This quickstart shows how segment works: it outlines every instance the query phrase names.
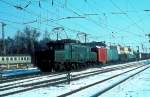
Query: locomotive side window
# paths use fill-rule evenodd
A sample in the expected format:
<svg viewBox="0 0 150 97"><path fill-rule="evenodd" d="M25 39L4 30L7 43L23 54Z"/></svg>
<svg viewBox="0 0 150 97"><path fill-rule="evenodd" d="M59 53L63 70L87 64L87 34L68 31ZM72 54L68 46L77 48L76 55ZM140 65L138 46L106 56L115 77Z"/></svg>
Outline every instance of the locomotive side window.
<svg viewBox="0 0 150 97"><path fill-rule="evenodd" d="M27 59L28 60L29 60L28 56Z"/></svg>

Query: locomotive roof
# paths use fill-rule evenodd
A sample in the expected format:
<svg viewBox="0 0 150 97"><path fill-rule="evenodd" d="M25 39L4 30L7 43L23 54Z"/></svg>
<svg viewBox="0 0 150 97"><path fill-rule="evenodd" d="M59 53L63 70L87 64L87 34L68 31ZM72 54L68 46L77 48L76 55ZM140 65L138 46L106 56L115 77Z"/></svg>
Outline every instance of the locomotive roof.
<svg viewBox="0 0 150 97"><path fill-rule="evenodd" d="M53 45L63 45L69 43L79 43L81 42L77 40L67 39L63 39L61 40L53 41L49 41L47 44L48 46Z"/></svg>

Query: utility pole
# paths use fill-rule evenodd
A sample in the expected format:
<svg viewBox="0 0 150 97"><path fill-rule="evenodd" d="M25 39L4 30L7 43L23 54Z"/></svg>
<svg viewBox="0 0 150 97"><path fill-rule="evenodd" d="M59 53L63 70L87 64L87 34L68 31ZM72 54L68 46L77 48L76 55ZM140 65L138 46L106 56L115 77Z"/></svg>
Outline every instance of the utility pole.
<svg viewBox="0 0 150 97"><path fill-rule="evenodd" d="M148 36L149 40L150 43L150 33L145 35L146 36Z"/></svg>
<svg viewBox="0 0 150 97"><path fill-rule="evenodd" d="M138 47L137 45L137 61L139 61L140 57L139 45Z"/></svg>
<svg viewBox="0 0 150 97"><path fill-rule="evenodd" d="M150 44L150 33L148 34L144 35L147 36L148 36L149 40L148 40ZM149 49L150 49L150 48L149 47Z"/></svg>
<svg viewBox="0 0 150 97"><path fill-rule="evenodd" d="M144 53L144 46L142 42L141 44L141 48Z"/></svg>
<svg viewBox="0 0 150 97"><path fill-rule="evenodd" d="M87 41L87 36L86 32L84 36L85 38L85 44Z"/></svg>
<svg viewBox="0 0 150 97"><path fill-rule="evenodd" d="M5 55L6 55L6 50L5 41L5 37L4 26L5 28L6 24L2 22L0 22L2 26L2 52L3 50L2 54Z"/></svg>

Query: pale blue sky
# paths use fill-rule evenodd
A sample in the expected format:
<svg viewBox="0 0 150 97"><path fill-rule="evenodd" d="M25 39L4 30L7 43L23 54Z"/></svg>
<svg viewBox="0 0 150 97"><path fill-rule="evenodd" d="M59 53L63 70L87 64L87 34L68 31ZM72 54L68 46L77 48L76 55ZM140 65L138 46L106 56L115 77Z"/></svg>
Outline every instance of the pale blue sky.
<svg viewBox="0 0 150 97"><path fill-rule="evenodd" d="M140 47L143 42L145 47L149 47L148 38L146 38L145 34L150 33L150 29L149 25L150 21L150 12L146 12L143 10L150 10L150 1L148 0L53 0L54 2L53 7L52 4L52 0L40 0L40 7L39 4L38 0L0 0L0 22L4 22L8 25L5 28L7 36L14 36L15 32L19 29L21 30L27 25L32 27L37 28L42 32L39 33L43 34L44 30L47 29L50 33L52 29L52 28L57 27L63 26L69 38L76 38L76 35L77 31L85 32L89 34L88 39L90 41L105 41L108 43L116 44L129 45L135 48L138 44ZM80 17L86 17L84 18L76 18L59 20L54 22L42 22L47 19L51 19L55 20L60 19L66 17ZM12 6L20 5L23 7L27 5L28 3L29 5L25 10L19 10ZM31 23L27 24L22 24L25 23L34 21L37 20L38 22ZM61 38L65 37L65 33L62 33ZM93 15L86 15L88 14L95 14ZM11 23L13 22L18 22L16 23ZM29 1L31 1L30 5ZM55 37L54 34L53 37ZM4 2L1 1L6 1Z"/></svg>

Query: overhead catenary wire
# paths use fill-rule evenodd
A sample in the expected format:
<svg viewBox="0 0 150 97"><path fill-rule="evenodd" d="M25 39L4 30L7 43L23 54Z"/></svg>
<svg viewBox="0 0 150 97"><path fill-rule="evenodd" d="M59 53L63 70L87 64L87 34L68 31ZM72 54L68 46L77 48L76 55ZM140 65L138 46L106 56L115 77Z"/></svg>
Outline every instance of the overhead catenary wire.
<svg viewBox="0 0 150 97"><path fill-rule="evenodd" d="M125 28L128 28L130 26L131 27L135 25L135 23L133 23L127 26L129 26L124 28L124 29L121 29L117 27L113 27L113 26L107 24L107 26L112 28L119 29L118 32L120 32L120 31L129 32L131 34L135 35L135 36L138 36L138 37L145 37L141 35L133 32L129 32L129 31L124 31L128 29L125 29ZM127 14L128 12L139 12L137 10L127 10L127 11L120 11L120 12L107 12L107 13L105 12L107 15L108 13L114 14L114 15ZM143 18L138 21L139 22L143 21L145 18ZM93 4L97 4L94 0L92 1ZM99 13L99 10L98 9L96 9L98 13ZM100 13L105 13L100 11ZM97 14L97 15L100 15L100 14ZM111 31L113 31L112 29ZM89 4L89 3L86 3ZM105 24L103 23L105 25ZM94 3L93 2L94 2ZM94 8L95 9L95 8ZM142 11L142 10L141 10ZM109 28L108 28L109 29Z"/></svg>
<svg viewBox="0 0 150 97"><path fill-rule="evenodd" d="M84 18L87 20L92 22L99 27L102 28L101 26L98 25L100 24L95 21L89 18ZM120 29L121 28L113 27L110 25L106 25L110 28L107 28L111 31L109 32L115 31L112 29L116 29L114 30L119 29ZM74 11L76 15L81 16L82 16L82 15L71 9L67 7L67 10L70 11L74 13ZM138 35L138 37L142 37L144 36ZM132 33L133 32L125 31L126 32ZM105 25L104 22L103 24ZM135 23L134 22L134 24L135 24ZM103 29L104 29L104 28L103 27ZM121 30L119 30L119 31L120 31Z"/></svg>
<svg viewBox="0 0 150 97"><path fill-rule="evenodd" d="M69 29L67 30L78 32L78 30L73 29ZM77 14L81 16L80 14L79 14L75 11L72 12L76 13L77 16ZM118 30L117 28L114 28L110 30L113 31L113 29L117 29ZM99 25L99 23L96 24ZM34 16L36 16L35 14ZM48 26L50 26L49 24ZM19 8L19 10L20 10L20 9ZM31 11L31 13L32 13L32 12ZM44 18L43 19L44 21ZM67 28L67 27L66 26L66 28ZM81 32L82 32L82 31L81 30Z"/></svg>
<svg viewBox="0 0 150 97"><path fill-rule="evenodd" d="M135 34L133 35L143 38L141 37L145 37L143 36L133 32L126 31L124 32L129 32L131 34ZM122 31L122 29L118 30L121 31ZM95 14L98 15L100 14ZM115 28L118 29L120 28ZM118 14L118 13L117 12L117 14ZM140 21L141 21L141 20L140 19ZM135 23L134 22L134 24L135 24ZM132 23L132 25L133 25L133 24ZM114 27L113 26L113 28L114 28ZM109 29L110 31L110 28Z"/></svg>
<svg viewBox="0 0 150 97"><path fill-rule="evenodd" d="M20 9L23 10L25 12L26 12L31 15L38 16L40 15L35 14L32 12L28 11L24 9ZM16 7L15 8L17 7L5 1L1 0L0 1L1 1L6 4L7 4L12 7ZM75 32L80 32L80 31L73 29L71 29L67 27L65 27L68 31L69 30ZM54 23L60 26L64 27L64 26L60 24L56 23ZM55 27L57 26L50 25L49 26ZM42 19L46 19L44 18L42 17ZM50 21L51 21L51 20L50 19Z"/></svg>
<svg viewBox="0 0 150 97"><path fill-rule="evenodd" d="M81 16L79 14L77 16L63 17L63 18L60 18L55 20L54 19L47 19L47 20L44 20L42 22L47 22L47 21L50 21L50 22L55 22L60 20L64 20L64 19L73 19L73 18L85 18L85 16ZM51 13L51 11L47 10L45 8L42 7L42 8L40 9L45 10ZM80 25L80 27L85 28L84 26L82 26L80 24L77 24L77 25ZM79 31L79 30L75 32L82 32L82 31ZM65 8L61 6L58 7ZM77 13L73 12L74 14L77 14ZM71 31L70 29L67 29ZM55 6L56 6L56 3ZM55 1L56 2L56 1ZM86 28L87 29L87 28ZM75 31L75 30L74 31Z"/></svg>
<svg viewBox="0 0 150 97"><path fill-rule="evenodd" d="M75 11L74 11L71 9L69 9L70 11L79 16L82 16L80 14ZM96 24L96 25L100 25L99 24L92 20L92 22ZM137 35L139 37L143 37L141 35ZM111 27L114 29L119 29L117 28ZM109 28L109 30L113 31L113 30ZM67 7L67 9L68 9L68 8ZM126 32L127 32L127 31L126 30Z"/></svg>
<svg viewBox="0 0 150 97"><path fill-rule="evenodd" d="M6 19L2 19L0 18L1 21L3 21L15 24L20 25L25 25L23 23L11 21ZM44 29L43 31L40 29L39 28L28 25L26 26L37 30L40 32L44 32ZM7 23L9 27L9 24L12 28L17 29L19 28Z"/></svg>
<svg viewBox="0 0 150 97"><path fill-rule="evenodd" d="M75 12L76 15L81 16L77 13L78 12L72 11ZM97 23L97 25L98 25L98 24Z"/></svg>
<svg viewBox="0 0 150 97"><path fill-rule="evenodd" d="M131 18L130 18L128 14L124 14L127 18L135 24L139 30L142 30L140 31L145 33L146 32L142 29L144 28L142 28ZM123 12L121 8L117 5L116 4L116 3L112 1L114 0L110 0L110 1L114 6L115 7L122 12Z"/></svg>

